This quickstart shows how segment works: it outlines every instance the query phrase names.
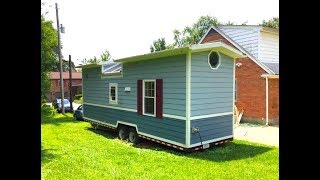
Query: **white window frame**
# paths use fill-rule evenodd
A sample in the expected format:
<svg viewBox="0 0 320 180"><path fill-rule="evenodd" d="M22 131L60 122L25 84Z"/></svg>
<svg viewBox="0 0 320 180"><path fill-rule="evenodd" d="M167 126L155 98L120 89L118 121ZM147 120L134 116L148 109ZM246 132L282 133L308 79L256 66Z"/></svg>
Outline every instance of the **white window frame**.
<svg viewBox="0 0 320 180"><path fill-rule="evenodd" d="M109 83L109 104L118 104L118 84L116 83ZM115 100L112 100L111 93L111 87L115 87Z"/></svg>
<svg viewBox="0 0 320 180"><path fill-rule="evenodd" d="M221 64L221 57L219 52L214 50L212 50L208 55L208 63L210 68L214 70L217 70ZM214 52L218 54L218 64L215 68L211 66L210 61L210 56L213 52L214 54Z"/></svg>
<svg viewBox="0 0 320 180"><path fill-rule="evenodd" d="M146 80L143 80L143 97L142 95L143 101L143 105L142 103L143 107L142 107L143 109L143 115L145 115L155 117L156 115L156 81L157 80L153 79L148 80L150 79ZM148 97L150 98L154 98L154 114L145 113L145 82L154 82L154 97Z"/></svg>

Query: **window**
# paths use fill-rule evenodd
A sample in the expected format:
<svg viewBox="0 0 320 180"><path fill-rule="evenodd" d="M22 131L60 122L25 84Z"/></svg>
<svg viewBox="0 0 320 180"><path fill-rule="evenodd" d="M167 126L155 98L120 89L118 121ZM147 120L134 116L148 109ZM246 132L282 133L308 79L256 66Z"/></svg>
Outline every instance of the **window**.
<svg viewBox="0 0 320 180"><path fill-rule="evenodd" d="M58 87L62 86L61 85L61 81L59 79L58 81Z"/></svg>
<svg viewBox="0 0 320 180"><path fill-rule="evenodd" d="M220 65L220 56L218 52L212 51L211 51L208 56L208 62L212 70L213 69L217 69Z"/></svg>
<svg viewBox="0 0 320 180"><path fill-rule="evenodd" d="M155 116L155 106L156 102L155 95L155 88L156 90L155 84L155 80L144 80L143 83L143 113L144 115L148 115Z"/></svg>
<svg viewBox="0 0 320 180"><path fill-rule="evenodd" d="M109 83L109 103L112 104L118 104L118 96L117 87L117 83Z"/></svg>
<svg viewBox="0 0 320 180"><path fill-rule="evenodd" d="M234 83L236 84L234 84L235 88L235 93L234 91L235 94L235 98L234 96L235 100L236 103L237 99L237 81L236 78Z"/></svg>

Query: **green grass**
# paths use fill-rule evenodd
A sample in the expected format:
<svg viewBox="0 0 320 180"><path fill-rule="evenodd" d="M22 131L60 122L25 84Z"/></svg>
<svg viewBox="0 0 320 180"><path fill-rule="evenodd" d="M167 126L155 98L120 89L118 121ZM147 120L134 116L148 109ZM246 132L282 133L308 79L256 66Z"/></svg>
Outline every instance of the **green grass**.
<svg viewBox="0 0 320 180"><path fill-rule="evenodd" d="M115 132L92 129L89 123L76 121L72 119L72 114L68 114L64 115L55 113L53 109L42 107L41 132L42 132L41 157L42 179L148 179L255 179L278 179L279 175L278 171L279 165L278 166L279 148L249 142L236 140L219 146L212 147L201 152L186 153L155 143L148 141L144 141L136 146L124 141L118 140Z"/></svg>

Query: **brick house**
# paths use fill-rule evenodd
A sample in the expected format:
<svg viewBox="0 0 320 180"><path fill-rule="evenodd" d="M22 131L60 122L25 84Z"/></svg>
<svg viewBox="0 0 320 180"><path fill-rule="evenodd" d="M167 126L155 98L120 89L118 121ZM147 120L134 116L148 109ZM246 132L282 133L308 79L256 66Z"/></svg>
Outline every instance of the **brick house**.
<svg viewBox="0 0 320 180"><path fill-rule="evenodd" d="M61 97L60 84L60 72L50 72L49 76L51 83L51 87L50 91L47 95L47 100L50 102L57 97ZM80 72L72 72L72 93L73 95L82 93L82 73ZM62 74L63 78L64 88L64 96L65 98L69 98L69 72L63 72Z"/></svg>
<svg viewBox="0 0 320 180"><path fill-rule="evenodd" d="M250 122L266 124L279 124L279 31L275 29L258 26L226 26L210 27L208 30L198 43L202 44L210 42L221 41L236 48L246 55L248 57L236 59L235 96L236 105L239 110L243 109L244 111L241 122Z"/></svg>

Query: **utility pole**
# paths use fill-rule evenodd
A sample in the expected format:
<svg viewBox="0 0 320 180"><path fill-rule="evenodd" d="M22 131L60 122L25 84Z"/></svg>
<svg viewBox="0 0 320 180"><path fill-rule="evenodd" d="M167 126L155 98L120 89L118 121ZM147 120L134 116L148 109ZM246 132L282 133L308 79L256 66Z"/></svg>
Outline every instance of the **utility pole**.
<svg viewBox="0 0 320 180"><path fill-rule="evenodd" d="M60 67L60 81L61 85L60 83L61 98L61 102L62 114L65 114L64 103L64 86L62 72L62 65L61 50L60 33L59 21L58 10L58 5L59 4L55 3L56 13L57 24L58 38L58 52Z"/></svg>
<svg viewBox="0 0 320 180"><path fill-rule="evenodd" d="M69 84L70 98L70 107L72 112L73 110L73 105L72 102L73 104L72 99L73 101L72 96L72 74L71 59L71 55L69 55Z"/></svg>

